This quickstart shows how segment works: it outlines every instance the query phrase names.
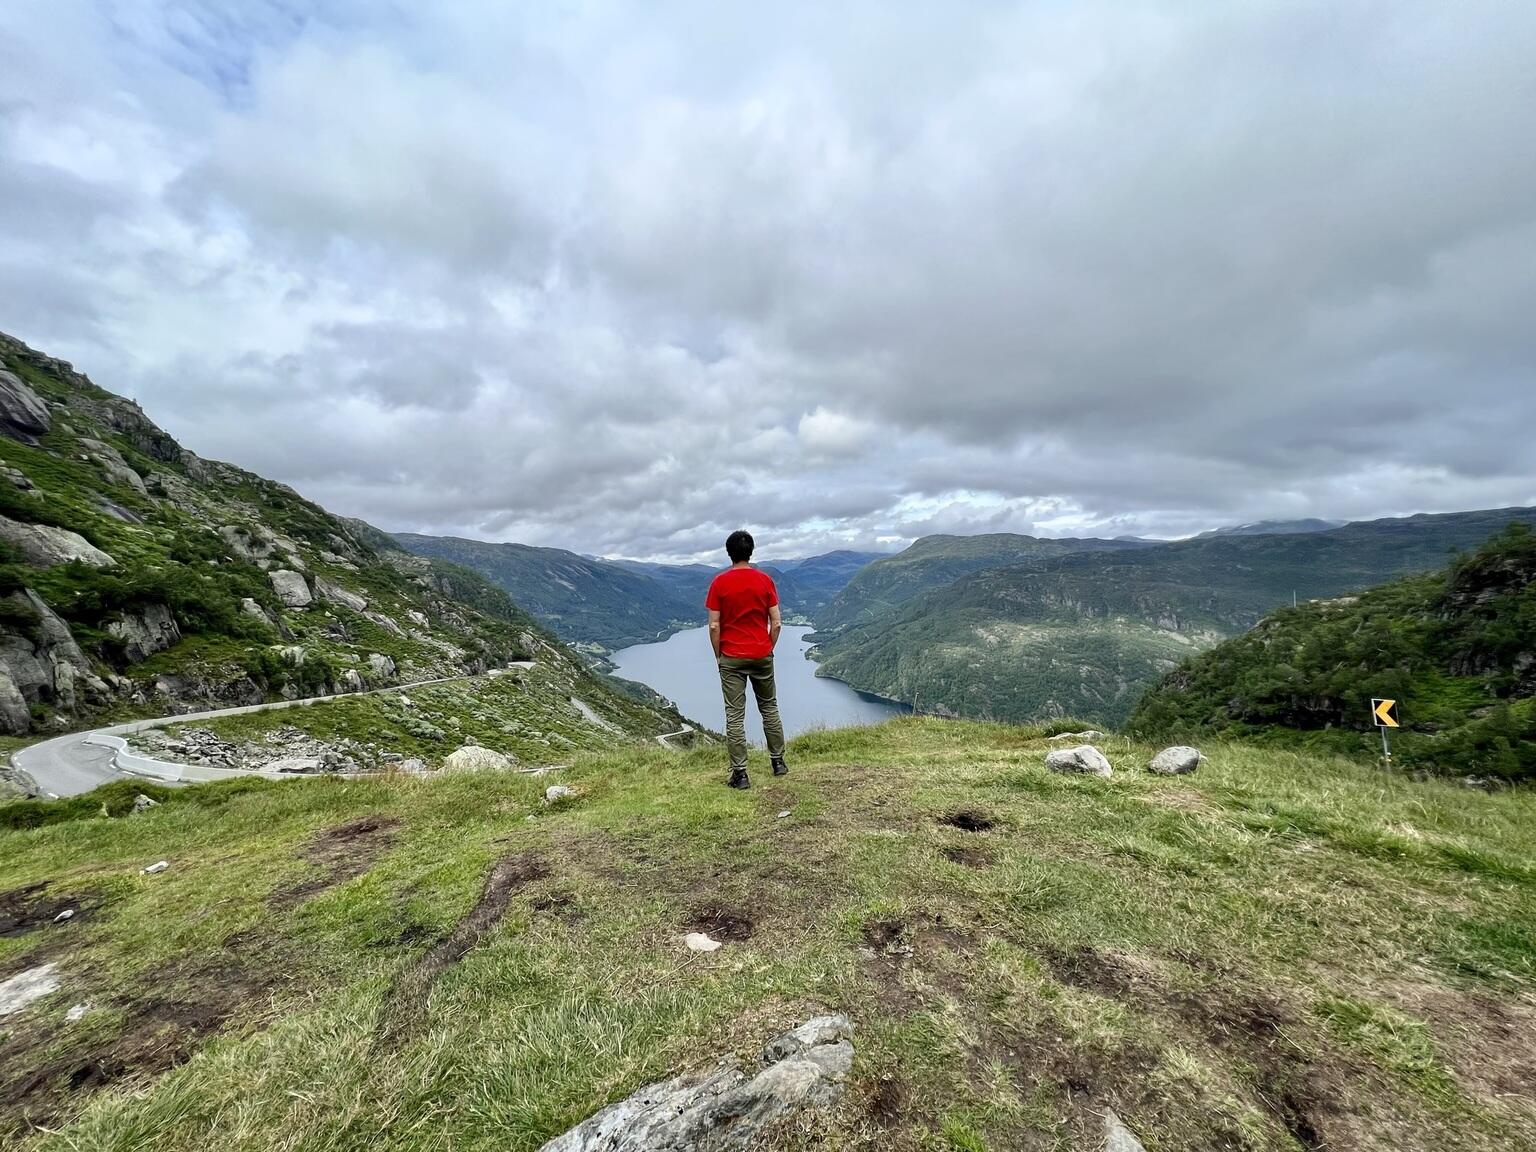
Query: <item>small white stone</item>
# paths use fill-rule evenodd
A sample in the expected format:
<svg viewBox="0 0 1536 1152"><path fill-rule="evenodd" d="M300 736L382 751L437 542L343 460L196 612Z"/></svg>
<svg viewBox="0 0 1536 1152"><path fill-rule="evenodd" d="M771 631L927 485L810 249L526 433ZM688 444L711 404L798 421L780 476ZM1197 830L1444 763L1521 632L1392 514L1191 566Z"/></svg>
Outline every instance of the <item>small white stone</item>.
<svg viewBox="0 0 1536 1152"><path fill-rule="evenodd" d="M62 911L52 919L54 923L61 923L72 919L76 914L76 909L71 908Z"/></svg>
<svg viewBox="0 0 1536 1152"><path fill-rule="evenodd" d="M55 975L56 965L50 963L21 972L0 983L0 1017L14 1013L33 1001L58 990L60 983Z"/></svg>
<svg viewBox="0 0 1536 1152"><path fill-rule="evenodd" d="M567 785L552 785L545 790L545 803L554 803L562 799L574 797L577 791Z"/></svg>
<svg viewBox="0 0 1536 1152"><path fill-rule="evenodd" d="M66 1022L71 1023L77 1022L84 1017L91 1008L90 1003L82 1003L75 1005L68 1010L65 1017Z"/></svg>
<svg viewBox="0 0 1536 1152"><path fill-rule="evenodd" d="M158 874L168 869L169 865L167 861L162 860L141 870L143 874Z"/></svg>
<svg viewBox="0 0 1536 1152"><path fill-rule="evenodd" d="M783 819L788 818L791 814L789 810L784 810L777 813L776 819Z"/></svg>
<svg viewBox="0 0 1536 1152"><path fill-rule="evenodd" d="M717 951L722 947L722 943L703 933L694 932L688 934L685 938L685 944L691 951L705 953Z"/></svg>

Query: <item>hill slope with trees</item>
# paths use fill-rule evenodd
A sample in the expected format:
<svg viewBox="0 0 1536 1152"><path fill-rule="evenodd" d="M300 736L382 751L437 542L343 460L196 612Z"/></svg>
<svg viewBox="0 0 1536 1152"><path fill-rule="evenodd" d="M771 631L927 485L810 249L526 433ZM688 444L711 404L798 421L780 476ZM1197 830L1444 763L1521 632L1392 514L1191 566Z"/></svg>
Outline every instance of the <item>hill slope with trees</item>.
<svg viewBox="0 0 1536 1152"><path fill-rule="evenodd" d="M1146 694L1129 720L1130 729L1149 736L1219 732L1371 750L1377 746L1369 701L1374 697L1397 699L1404 728L1395 738L1397 760L1404 764L1513 778L1536 778L1536 535L1524 524L1513 524L1478 550L1439 573L1404 578L1351 597L1281 609L1250 631L1182 664Z"/></svg>

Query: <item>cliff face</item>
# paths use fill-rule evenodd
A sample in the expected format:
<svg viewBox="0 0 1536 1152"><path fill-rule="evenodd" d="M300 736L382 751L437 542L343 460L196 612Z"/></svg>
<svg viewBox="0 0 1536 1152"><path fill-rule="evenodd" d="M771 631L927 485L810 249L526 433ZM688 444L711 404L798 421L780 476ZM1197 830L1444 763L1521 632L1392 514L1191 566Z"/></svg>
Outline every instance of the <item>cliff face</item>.
<svg viewBox="0 0 1536 1152"><path fill-rule="evenodd" d="M161 713L362 689L397 682L479 671L514 659L537 658L586 671L501 592L477 574L399 551L382 534L355 528L282 485L186 451L131 401L104 391L71 367L0 333L0 731L15 735L75 726L91 717Z"/></svg>

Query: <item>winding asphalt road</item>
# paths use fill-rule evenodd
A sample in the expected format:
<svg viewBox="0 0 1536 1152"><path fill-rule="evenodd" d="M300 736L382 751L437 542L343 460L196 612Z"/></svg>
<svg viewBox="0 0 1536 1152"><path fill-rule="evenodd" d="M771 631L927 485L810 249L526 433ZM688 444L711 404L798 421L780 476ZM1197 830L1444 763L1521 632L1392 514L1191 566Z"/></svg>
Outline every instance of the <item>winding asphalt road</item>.
<svg viewBox="0 0 1536 1152"><path fill-rule="evenodd" d="M31 778L43 795L53 798L84 793L112 779L124 776L114 766L112 748L87 742L87 738L96 735L125 735L161 726L300 707L361 696L405 691L424 686L480 678L476 676L455 676L429 679L367 691L189 713L137 721L59 736L22 749L12 755L11 764ZM529 668L535 665L532 661L515 663L509 667Z"/></svg>

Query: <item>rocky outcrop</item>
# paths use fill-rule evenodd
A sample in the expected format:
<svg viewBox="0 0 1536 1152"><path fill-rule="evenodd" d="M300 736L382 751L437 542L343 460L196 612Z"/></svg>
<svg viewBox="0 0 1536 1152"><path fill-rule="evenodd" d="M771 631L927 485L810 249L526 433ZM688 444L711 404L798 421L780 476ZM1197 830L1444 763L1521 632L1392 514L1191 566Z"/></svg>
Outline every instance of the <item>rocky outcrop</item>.
<svg viewBox="0 0 1536 1152"><path fill-rule="evenodd" d="M181 640L181 632L169 607L163 604L154 604L143 607L136 613L125 613L120 620L108 624L105 631L123 642L124 657L132 663L139 663L156 653L166 650Z"/></svg>
<svg viewBox="0 0 1536 1152"><path fill-rule="evenodd" d="M1046 755L1045 765L1049 770L1060 773L1084 774L1107 778L1112 775L1112 767L1109 761L1100 750L1090 745L1081 745L1077 747L1053 750Z"/></svg>
<svg viewBox="0 0 1536 1152"><path fill-rule="evenodd" d="M46 568L76 560L93 567L111 567L116 563L112 556L90 544L83 536L70 530L41 524L24 523L0 516L0 539L20 552L27 562L35 567Z"/></svg>
<svg viewBox="0 0 1536 1152"><path fill-rule="evenodd" d="M1160 751L1149 763L1148 770L1156 774L1165 775L1181 775L1195 772L1204 758L1198 750L1187 746L1173 746Z"/></svg>
<svg viewBox="0 0 1536 1152"><path fill-rule="evenodd" d="M397 673L395 661L391 658L385 655L375 653L368 655L368 662L373 680L377 683L385 683L394 679Z"/></svg>
<svg viewBox="0 0 1536 1152"><path fill-rule="evenodd" d="M803 1110L832 1105L843 1095L853 1063L852 1026L846 1016L818 1017L769 1045L764 1054L765 1068L749 1079L733 1058L708 1071L691 1073L648 1086L599 1112L572 1130L546 1143L539 1152L719 1152L750 1147L766 1129Z"/></svg>
<svg viewBox="0 0 1536 1152"><path fill-rule="evenodd" d="M34 438L48 432L52 425L51 415L47 405L30 387L12 372L0 370L0 434L28 443L35 443Z"/></svg>
<svg viewBox="0 0 1536 1152"><path fill-rule="evenodd" d="M82 690L90 703L106 703L111 697L111 689L96 674L65 623L29 588L3 599L12 619L31 618L32 624L0 632L0 729L14 735L25 734L31 727L33 705L50 705L73 713L78 707Z"/></svg>
<svg viewBox="0 0 1536 1152"><path fill-rule="evenodd" d="M466 745L449 754L443 761L443 768L448 771L502 771L511 769L515 764L515 759L491 749L476 745Z"/></svg>
<svg viewBox="0 0 1536 1152"><path fill-rule="evenodd" d="M110 482L133 488L141 495L148 495L144 479L126 461L118 450L110 445L98 440L87 438L81 438L78 443L90 459L100 465Z"/></svg>
<svg viewBox="0 0 1536 1152"><path fill-rule="evenodd" d="M315 591L324 599L344 606L360 613L365 612L369 603L366 598L322 577L317 577L315 581Z"/></svg>
<svg viewBox="0 0 1536 1152"><path fill-rule="evenodd" d="M313 595L303 574L287 569L277 569L268 574L274 590L280 602L286 606L294 608L306 607L313 602Z"/></svg>

